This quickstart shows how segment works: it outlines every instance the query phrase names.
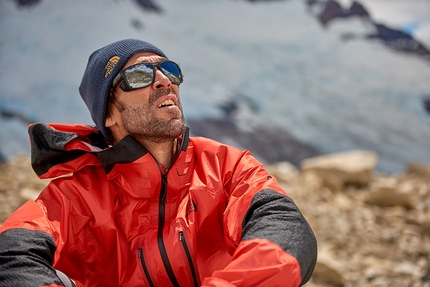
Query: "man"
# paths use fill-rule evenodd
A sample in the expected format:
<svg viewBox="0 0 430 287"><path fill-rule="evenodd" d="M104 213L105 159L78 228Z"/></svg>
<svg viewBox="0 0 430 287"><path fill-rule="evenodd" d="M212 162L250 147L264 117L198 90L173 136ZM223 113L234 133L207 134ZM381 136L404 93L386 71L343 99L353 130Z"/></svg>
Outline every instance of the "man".
<svg viewBox="0 0 430 287"><path fill-rule="evenodd" d="M279 186L276 181L250 153L208 139L188 136L179 94L179 86L183 80L181 69L154 45L138 40L127 39L113 43L94 52L90 57L79 90L98 129L83 125L46 124L38 123L29 127L32 149L32 164L35 171L41 178L54 178L37 199L26 203L12 215L0 228L0 279L2 286L62 286L61 278L66 274L79 286L300 286L310 279L316 260L316 240L310 227L294 203Z"/></svg>

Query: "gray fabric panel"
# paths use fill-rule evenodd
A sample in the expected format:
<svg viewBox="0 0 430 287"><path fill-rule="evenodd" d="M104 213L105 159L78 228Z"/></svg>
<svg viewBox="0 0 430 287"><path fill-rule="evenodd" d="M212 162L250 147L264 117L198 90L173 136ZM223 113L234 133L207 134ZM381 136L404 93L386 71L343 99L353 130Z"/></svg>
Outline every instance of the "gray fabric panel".
<svg viewBox="0 0 430 287"><path fill-rule="evenodd" d="M32 286L36 287L54 284L63 285L52 266L52 263L56 247L53 238L47 233L40 231L29 230L20 228L10 229L0 234L0 278L1 286L7 287L26 286L30 287Z"/></svg>
<svg viewBox="0 0 430 287"><path fill-rule="evenodd" d="M302 285L306 283L310 278L315 267L317 255L317 245L316 238L311 228L291 198L271 189L261 191L255 195L243 223L243 232L242 237L244 240L257 239L266 239L282 247L285 251L293 256L298 260L301 269Z"/></svg>

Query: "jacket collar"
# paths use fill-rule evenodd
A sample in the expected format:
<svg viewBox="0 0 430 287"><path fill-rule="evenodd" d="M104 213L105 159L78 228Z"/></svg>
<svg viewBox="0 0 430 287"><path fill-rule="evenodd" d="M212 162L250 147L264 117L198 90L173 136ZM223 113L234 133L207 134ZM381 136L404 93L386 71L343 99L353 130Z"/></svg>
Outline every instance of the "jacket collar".
<svg viewBox="0 0 430 287"><path fill-rule="evenodd" d="M100 152L95 153L101 164L105 170L106 174L110 173L117 163L128 163L133 162L138 159L149 153L149 151L137 140L131 135L128 135L120 141L111 147ZM180 142L180 146L174 156L174 163L177 159L181 151L186 151L188 145L189 139L189 128L187 127L182 135L178 137L178 141Z"/></svg>
<svg viewBox="0 0 430 287"><path fill-rule="evenodd" d="M65 174L74 172L89 164L95 165L99 164L103 167L106 173L109 173L117 163L130 163L149 153L146 148L139 143L135 138L129 135L111 147L107 145L101 133L97 130L91 127L83 125L37 123L30 125L29 130L31 145L31 158L33 168L37 175L44 178L60 176ZM189 140L189 128L187 127L184 133L178 138L181 144L175 159L179 156L180 152L186 150ZM82 160L83 157L88 157L88 160Z"/></svg>

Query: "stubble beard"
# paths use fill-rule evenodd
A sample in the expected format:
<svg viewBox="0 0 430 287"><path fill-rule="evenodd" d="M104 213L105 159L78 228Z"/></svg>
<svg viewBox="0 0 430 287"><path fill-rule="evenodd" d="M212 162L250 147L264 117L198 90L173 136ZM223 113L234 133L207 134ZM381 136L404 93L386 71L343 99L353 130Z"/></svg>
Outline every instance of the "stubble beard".
<svg viewBox="0 0 430 287"><path fill-rule="evenodd" d="M123 123L128 133L137 139L149 140L156 143L160 143L170 141L176 138L185 131L185 121L181 104L178 96L177 95L179 112L177 109L167 110L172 119L167 120L162 118L157 117L156 111L157 107L154 108L154 104L161 96L171 94L170 88L165 90L156 90L151 96L147 105L138 107L124 107L122 114Z"/></svg>

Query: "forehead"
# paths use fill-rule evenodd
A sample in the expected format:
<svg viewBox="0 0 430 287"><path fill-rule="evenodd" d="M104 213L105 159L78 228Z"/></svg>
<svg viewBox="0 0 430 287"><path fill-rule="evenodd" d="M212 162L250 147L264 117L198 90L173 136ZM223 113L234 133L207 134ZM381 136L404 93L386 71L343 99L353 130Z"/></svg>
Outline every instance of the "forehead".
<svg viewBox="0 0 430 287"><path fill-rule="evenodd" d="M130 66L138 63L147 62L158 62L162 60L163 60L167 59L155 53L151 52L139 52L141 53L137 53L130 58L124 66L124 68L126 68Z"/></svg>

